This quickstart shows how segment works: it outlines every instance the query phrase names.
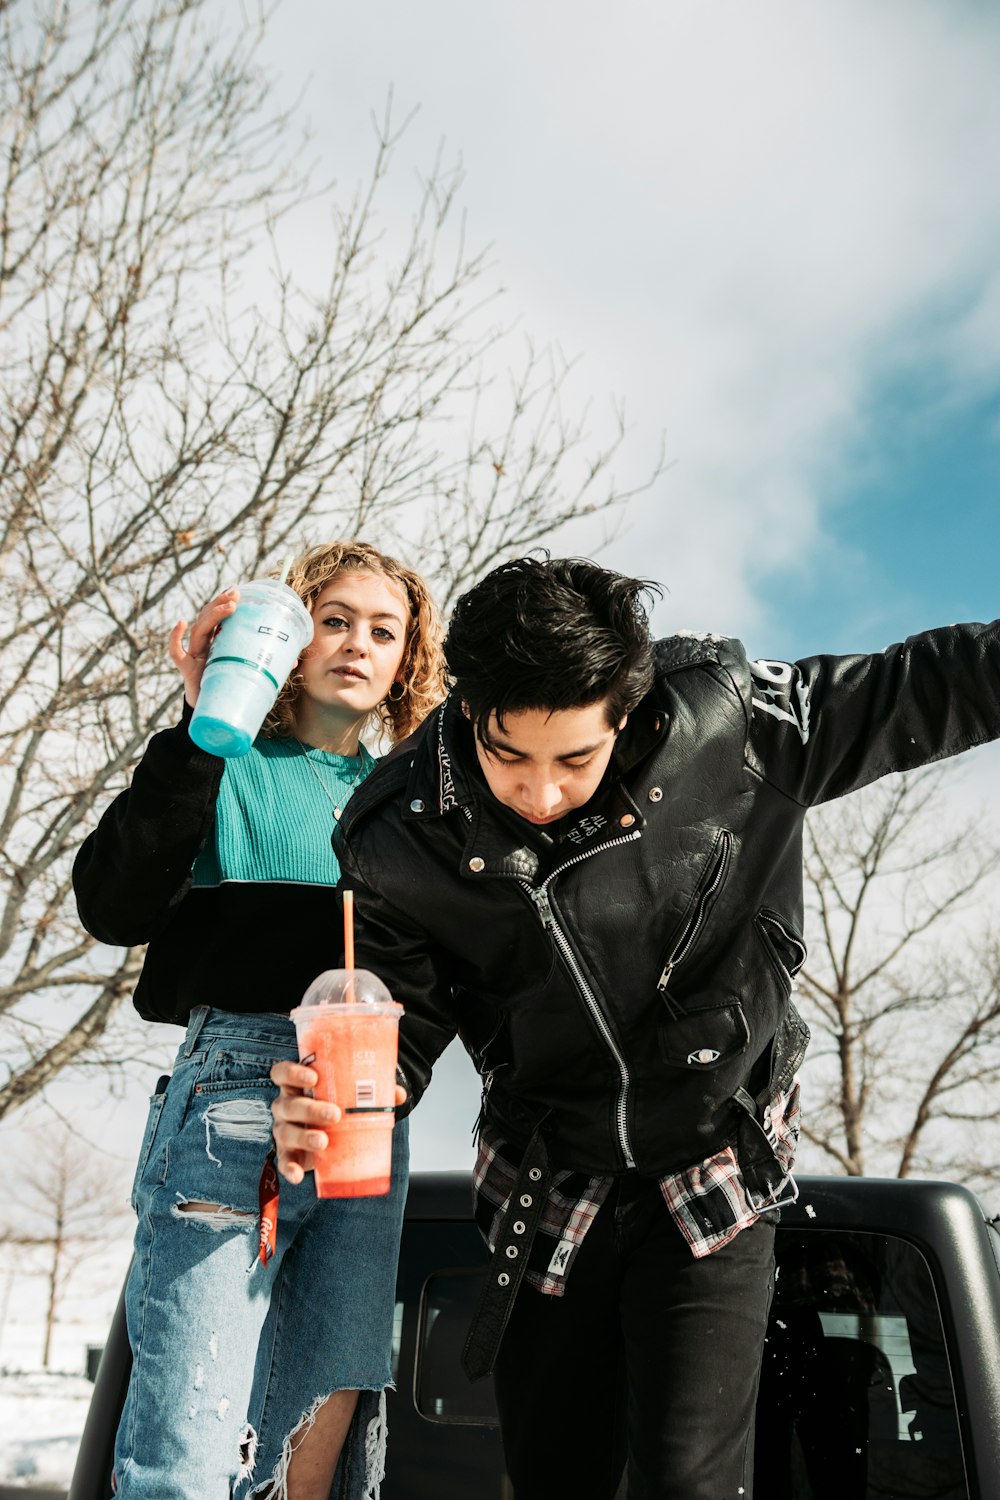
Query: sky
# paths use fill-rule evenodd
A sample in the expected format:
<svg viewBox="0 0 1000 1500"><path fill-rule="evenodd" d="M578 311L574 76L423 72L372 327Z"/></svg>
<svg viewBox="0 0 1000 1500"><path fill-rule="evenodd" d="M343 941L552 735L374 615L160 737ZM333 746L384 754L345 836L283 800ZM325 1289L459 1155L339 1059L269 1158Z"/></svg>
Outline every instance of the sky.
<svg viewBox="0 0 1000 1500"><path fill-rule="evenodd" d="M490 245L507 315L529 336L576 357L575 387L599 417L615 397L629 413L625 475L647 472L663 432L668 467L649 494L631 506L624 534L602 558L660 579L669 591L656 622L740 633L758 655L878 648L909 632L961 616L990 618L1000 450L1000 193L999 11L983 4L869 3L626 3L613 7L559 0L492 8L445 3L314 7L290 0L270 58L286 89L302 89L318 152L344 186L362 176L373 144L366 116L392 93L397 120L415 109L382 210L407 214L414 174L440 146L463 159L469 242Z"/></svg>
<svg viewBox="0 0 1000 1500"><path fill-rule="evenodd" d="M630 425L617 472L629 484L650 473L663 440L666 467L598 560L663 582L657 629L701 628L741 635L753 655L790 658L818 651L874 650L933 624L995 616L1000 469L1000 7L972 0L701 1L510 0L501 7L436 0L370 0L369 5L282 0L271 27L265 59L279 97L310 117L314 137L305 155L346 194L365 177L375 147L371 118L392 94L397 122L416 112L400 143L379 207L389 240L406 232L419 184L439 149L465 166L461 202L471 246L486 246L513 340L557 347L572 360L571 397L591 411L595 445L609 431L614 402L623 402ZM465 1166L478 1099L467 1062L450 1053L413 1123L415 1166ZM299 225L302 269L321 278L330 208L320 196ZM145 1108L138 1093L115 1116L93 1113L93 1130L131 1157ZM995 813L998 757L993 749L972 756L960 796ZM572 534L573 551L594 552L600 538L584 529ZM218 13L238 24L238 0L214 0Z"/></svg>
<svg viewBox="0 0 1000 1500"><path fill-rule="evenodd" d="M996 615L1000 488L1000 8L982 3L869 0L617 3L515 0L499 8L437 1L318 7L291 0L269 56L286 90L302 90L318 152L344 187L362 178L373 148L369 117L392 94L396 120L418 110L401 142L382 212L406 221L417 175L440 147L464 163L463 205L470 244L489 244L506 315L520 332L575 359L574 390L599 424L615 399L624 403L630 428L621 463L626 481L650 471L662 433L667 467L650 492L630 505L625 529L599 560L666 585L656 627L708 628L742 636L753 655L784 657L877 649L925 627ZM465 1163L476 1101L467 1063L452 1049L412 1124L417 1165ZM998 757L993 749L971 755L957 798L995 812ZM575 532L573 550L588 551L597 538Z"/></svg>

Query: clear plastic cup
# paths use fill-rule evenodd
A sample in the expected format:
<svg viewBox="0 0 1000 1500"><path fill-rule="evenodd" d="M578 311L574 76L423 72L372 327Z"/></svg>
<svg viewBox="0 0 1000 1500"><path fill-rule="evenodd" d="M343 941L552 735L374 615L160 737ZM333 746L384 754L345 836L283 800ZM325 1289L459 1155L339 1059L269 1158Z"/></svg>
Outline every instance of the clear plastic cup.
<svg viewBox="0 0 1000 1500"><path fill-rule="evenodd" d="M189 728L191 739L203 750L227 759L248 753L280 689L313 636L314 623L308 610L291 587L272 579L259 579L239 585L240 598L236 610L223 622L212 643Z"/></svg>
<svg viewBox="0 0 1000 1500"><path fill-rule="evenodd" d="M392 1132L395 1119L395 1081L399 1018L403 1010L376 976L365 970L329 970L320 975L308 989L300 1006L290 1012L296 1029L300 1058L314 1057L310 1064L320 1076L314 1094L317 1099L337 1104L343 1112L339 1122L324 1127L330 1145L314 1155L315 1192L318 1198L376 1196L389 1192L391 1176Z"/></svg>

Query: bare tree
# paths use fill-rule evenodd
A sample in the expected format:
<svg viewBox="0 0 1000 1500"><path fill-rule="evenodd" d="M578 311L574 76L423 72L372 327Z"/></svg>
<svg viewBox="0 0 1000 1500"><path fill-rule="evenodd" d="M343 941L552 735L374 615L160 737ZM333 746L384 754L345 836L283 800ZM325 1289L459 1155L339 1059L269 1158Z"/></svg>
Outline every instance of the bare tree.
<svg viewBox="0 0 1000 1500"><path fill-rule="evenodd" d="M581 514L615 515L626 497L609 476L624 425L589 454L586 418L562 413L567 366L529 347L520 371L500 377L498 344L485 315L484 258L467 250L456 205L461 173L436 164L417 192L408 232L388 236L378 210L398 139L389 115L376 127L371 178L350 200L310 185L291 118L274 109L255 60L269 16L231 46L210 35L205 0L27 0L0 6L0 855L7 893L0 915L0 1024L8 1070L0 1080L0 1119L37 1094L63 1067L96 1056L112 1015L135 983L142 953L99 950L78 928L70 901L70 859L98 810L125 781L149 735L175 714L179 693L163 647L169 626L227 583L257 574L287 551L335 534L367 535L425 561L444 601L491 562L531 545ZM311 290L286 266L282 248L321 203L330 212L323 287Z"/></svg>
<svg viewBox="0 0 1000 1500"><path fill-rule="evenodd" d="M131 1212L122 1188L121 1171L110 1160L85 1147L68 1127L62 1126L37 1134L31 1161L8 1190L8 1219L18 1227L7 1229L0 1243L27 1252L34 1263L31 1270L43 1278L46 1290L42 1366L49 1367L54 1330L66 1296L85 1262L120 1239Z"/></svg>
<svg viewBox="0 0 1000 1500"><path fill-rule="evenodd" d="M813 1045L806 1066L805 1137L827 1163L848 1174L948 1175L982 1187L1000 1178L1000 944L981 931L1000 857L973 822L957 822L949 808L946 772L934 768L885 780L853 797L813 812L808 820L805 857L809 959L800 977L799 1005L813 1030Z"/></svg>

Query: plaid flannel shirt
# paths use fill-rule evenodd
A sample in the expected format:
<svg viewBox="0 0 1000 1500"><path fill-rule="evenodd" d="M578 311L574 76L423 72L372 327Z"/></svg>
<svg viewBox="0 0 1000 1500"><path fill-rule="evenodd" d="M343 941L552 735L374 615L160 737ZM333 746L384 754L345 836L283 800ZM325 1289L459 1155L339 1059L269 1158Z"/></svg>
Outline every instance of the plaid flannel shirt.
<svg viewBox="0 0 1000 1500"><path fill-rule="evenodd" d="M791 1174L800 1131L800 1085L796 1077L787 1093L779 1095L765 1115L764 1124L768 1137L786 1175L766 1203L753 1204L743 1182L734 1147L726 1147L705 1162L659 1179L665 1203L696 1258L705 1257L729 1242L763 1214L794 1200L798 1192ZM561 1296L575 1258L591 1223L612 1186L614 1176L587 1177L584 1173L564 1170L554 1172L548 1198L530 1249L525 1279L542 1292ZM492 1253L518 1176L519 1154L486 1124L481 1131L474 1180L476 1221Z"/></svg>

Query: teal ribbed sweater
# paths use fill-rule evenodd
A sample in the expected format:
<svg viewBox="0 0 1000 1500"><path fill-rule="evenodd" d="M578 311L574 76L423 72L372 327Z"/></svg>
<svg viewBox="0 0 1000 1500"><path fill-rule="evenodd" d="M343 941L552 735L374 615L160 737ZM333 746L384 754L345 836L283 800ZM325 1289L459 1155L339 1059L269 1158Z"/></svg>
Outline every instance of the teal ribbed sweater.
<svg viewBox="0 0 1000 1500"><path fill-rule="evenodd" d="M260 737L246 756L227 760L216 804L213 835L196 859L193 873L195 887L216 886L224 882L293 882L332 886L339 880L339 866L331 846L334 804L343 809L353 787L361 783L376 763L363 745L360 757L346 757L300 746L296 740Z"/></svg>

